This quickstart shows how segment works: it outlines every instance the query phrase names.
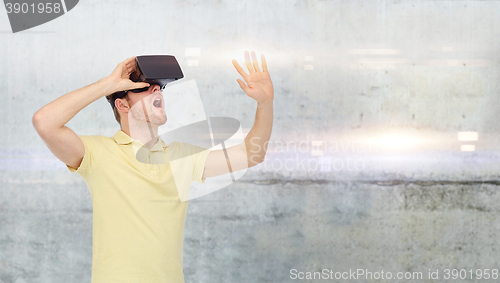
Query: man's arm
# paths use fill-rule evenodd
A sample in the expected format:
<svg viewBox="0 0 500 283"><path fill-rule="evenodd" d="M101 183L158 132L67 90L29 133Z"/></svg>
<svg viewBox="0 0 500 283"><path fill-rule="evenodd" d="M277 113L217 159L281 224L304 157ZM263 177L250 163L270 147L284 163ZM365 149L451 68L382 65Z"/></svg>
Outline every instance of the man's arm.
<svg viewBox="0 0 500 283"><path fill-rule="evenodd" d="M246 94L257 101L258 103L254 124L245 139L241 144L231 147L226 150L231 166L231 171L237 171L251 167L260 163L264 160L272 129L273 119L273 105L274 93L271 79L267 69L267 64L264 55L261 55L262 67L262 71L260 71L255 53L252 52L252 62L251 64L249 53L245 52L246 65L250 74L246 73L234 59L233 64L237 71L244 79L247 85L240 80L237 80L240 86ZM209 153L204 169L203 178L207 178L222 175L228 173L228 162L225 154L223 150L216 150Z"/></svg>
<svg viewBox="0 0 500 283"><path fill-rule="evenodd" d="M129 80L129 76L136 68L135 57L132 57L119 64L112 73L111 75L92 84L66 94L49 103L36 112L33 116L32 121L34 127L44 142L53 154L60 160L66 164L74 168L79 168L85 152L83 143L75 132L65 126L75 115L89 104L102 97L113 93L117 91L148 86L150 84L144 83L135 83Z"/></svg>

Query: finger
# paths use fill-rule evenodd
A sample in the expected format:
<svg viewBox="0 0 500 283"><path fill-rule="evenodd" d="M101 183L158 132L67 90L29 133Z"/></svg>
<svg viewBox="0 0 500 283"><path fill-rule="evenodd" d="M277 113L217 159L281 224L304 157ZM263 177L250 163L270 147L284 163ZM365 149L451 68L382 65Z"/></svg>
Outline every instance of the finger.
<svg viewBox="0 0 500 283"><path fill-rule="evenodd" d="M242 68L234 58L232 61L233 65L236 69L239 74L246 80L246 79L248 75Z"/></svg>
<svg viewBox="0 0 500 283"><path fill-rule="evenodd" d="M132 56L134 57L131 57L125 60L123 63L127 64L131 63L135 61L136 56Z"/></svg>
<svg viewBox="0 0 500 283"><path fill-rule="evenodd" d="M138 71L137 66L135 62L131 63L133 64L127 65L126 69L128 74L134 73Z"/></svg>
<svg viewBox="0 0 500 283"><path fill-rule="evenodd" d="M126 66L126 72L128 73L130 73L135 70L134 69L132 66Z"/></svg>
<svg viewBox="0 0 500 283"><path fill-rule="evenodd" d="M258 63L255 52L253 50L252 53L251 52L253 66L256 72L260 72L260 67L259 69Z"/></svg>
<svg viewBox="0 0 500 283"><path fill-rule="evenodd" d="M133 73L134 70L130 68L128 68L125 70L125 74L128 76Z"/></svg>
<svg viewBox="0 0 500 283"><path fill-rule="evenodd" d="M134 68L133 64L126 64L125 67L127 70L129 70L127 69L133 70Z"/></svg>
<svg viewBox="0 0 500 283"><path fill-rule="evenodd" d="M268 72L266 58L265 60L264 54L261 54L261 60L263 72Z"/></svg>
<svg viewBox="0 0 500 283"><path fill-rule="evenodd" d="M141 88L148 87L151 85L148 83L142 82L144 83L134 83L134 88Z"/></svg>
<svg viewBox="0 0 500 283"><path fill-rule="evenodd" d="M256 71L253 68L252 64L251 66L250 57L248 51L245 51L245 61L247 68L248 69L250 74L254 73Z"/></svg>
<svg viewBox="0 0 500 283"><path fill-rule="evenodd" d="M130 68L135 71L136 69L137 71L137 64L135 60L133 60L125 64L126 68Z"/></svg>
<svg viewBox="0 0 500 283"><path fill-rule="evenodd" d="M237 79L237 81L242 89L246 92L246 88L247 90L248 88L247 84L246 86L244 82L239 79Z"/></svg>
<svg viewBox="0 0 500 283"><path fill-rule="evenodd" d="M132 68L126 65L122 65L120 69L121 69L121 74L124 75L129 75L133 70Z"/></svg>
<svg viewBox="0 0 500 283"><path fill-rule="evenodd" d="M137 65L135 61L133 61L126 64L127 69L128 68L136 69L137 67Z"/></svg>

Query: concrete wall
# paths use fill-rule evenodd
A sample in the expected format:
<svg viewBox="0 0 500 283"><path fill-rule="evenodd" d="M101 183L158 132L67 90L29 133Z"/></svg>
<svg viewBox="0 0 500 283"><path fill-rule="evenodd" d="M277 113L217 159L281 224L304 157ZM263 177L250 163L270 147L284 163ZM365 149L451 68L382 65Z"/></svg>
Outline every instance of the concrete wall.
<svg viewBox="0 0 500 283"><path fill-rule="evenodd" d="M243 50L253 50L266 55L275 91L275 121L267 161L249 171L235 184L191 202L186 225L184 259L186 282L289 282L291 269L302 271L365 269L372 272L422 272L425 279L412 282L445 282L444 269L498 269L497 245L500 154L498 121L500 3L493 1L300 1L82 1L64 17L13 35L4 7L0 9L0 97L2 101L0 131L0 283L58 282L90 282L92 248L92 202L84 181L51 155L30 124L33 112L59 96L108 76L117 64L130 56L145 54L174 54L183 68L186 81L195 79L207 116L227 116L239 119L245 132L252 126L256 104L241 91L235 79L239 78L230 61L234 58L243 63ZM79 134L112 135L119 128L104 97L81 112L67 125ZM428 271L439 269L439 280L428 280ZM478 138L460 139L461 132L475 132ZM187 53L187 48L198 48L200 56ZM366 282L408 282L404 280L370 280Z"/></svg>

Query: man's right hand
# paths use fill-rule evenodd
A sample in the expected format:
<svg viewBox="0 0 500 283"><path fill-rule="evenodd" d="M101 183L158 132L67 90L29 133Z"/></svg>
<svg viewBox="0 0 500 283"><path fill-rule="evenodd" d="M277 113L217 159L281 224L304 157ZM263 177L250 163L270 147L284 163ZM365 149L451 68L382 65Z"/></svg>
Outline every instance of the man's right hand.
<svg viewBox="0 0 500 283"><path fill-rule="evenodd" d="M104 82L105 81L113 86L113 93L119 91L134 89L139 88L149 87L150 85L149 83L141 82L134 82L130 80L130 74L138 72L137 65L135 60L136 56L133 57L129 58L117 65L113 72L108 77L104 78Z"/></svg>

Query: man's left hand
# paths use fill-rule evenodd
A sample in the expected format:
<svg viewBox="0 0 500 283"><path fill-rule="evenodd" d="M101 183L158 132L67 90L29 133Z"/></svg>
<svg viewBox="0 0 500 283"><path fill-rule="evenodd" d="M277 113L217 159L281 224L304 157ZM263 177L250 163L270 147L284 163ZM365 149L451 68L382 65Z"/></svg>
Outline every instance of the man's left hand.
<svg viewBox="0 0 500 283"><path fill-rule="evenodd" d="M267 64L265 58L261 53L262 71L260 70L256 56L253 50L251 54L252 58L252 63L250 60L249 52L245 50L245 59L247 68L250 74L247 74L238 63L237 61L233 59L232 62L238 73L242 76L246 83L246 84L238 78L237 80L239 84L242 89L247 95L255 100L259 103L263 103L272 102L274 95L273 87L271 79L267 69Z"/></svg>

